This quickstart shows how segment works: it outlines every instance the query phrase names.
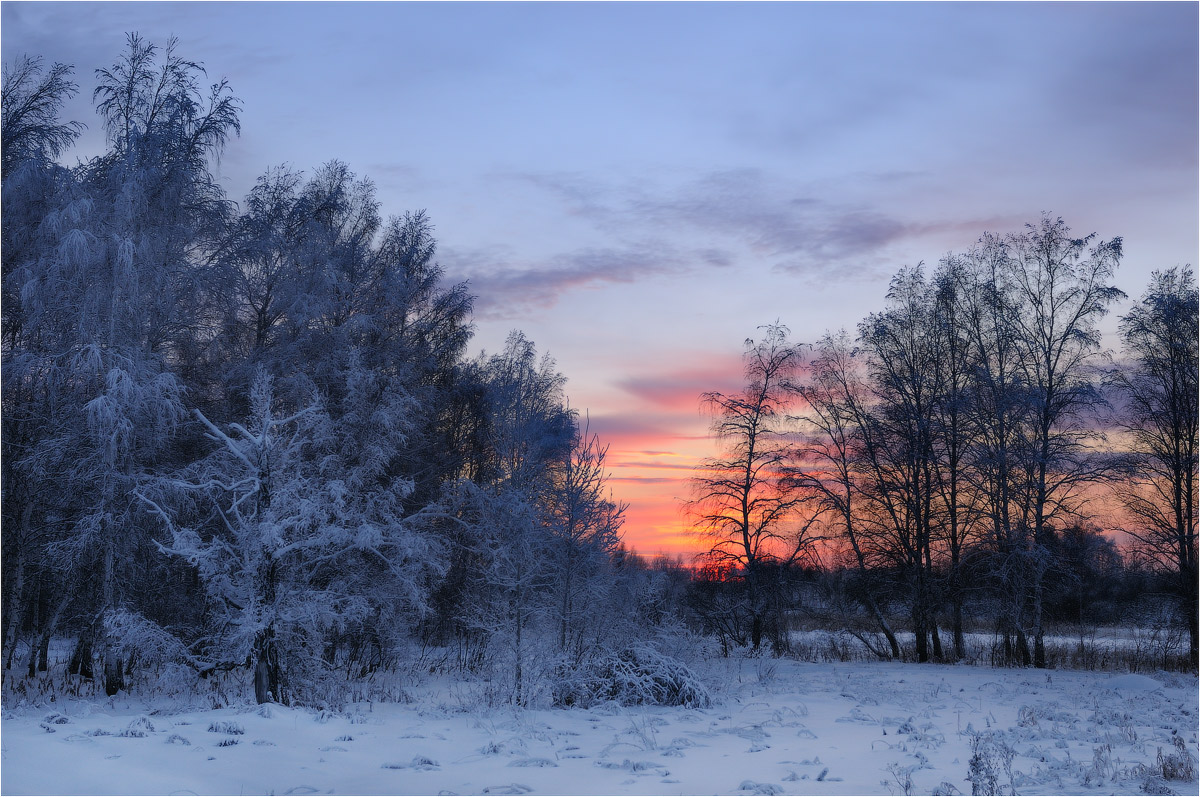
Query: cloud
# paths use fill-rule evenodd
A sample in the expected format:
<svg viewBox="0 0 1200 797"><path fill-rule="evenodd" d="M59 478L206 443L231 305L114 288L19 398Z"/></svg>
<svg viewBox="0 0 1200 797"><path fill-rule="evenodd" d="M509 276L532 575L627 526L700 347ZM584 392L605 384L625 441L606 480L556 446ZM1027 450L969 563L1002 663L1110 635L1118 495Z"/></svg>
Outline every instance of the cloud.
<svg viewBox="0 0 1200 797"><path fill-rule="evenodd" d="M725 249L739 247L755 260L767 262L774 270L801 276L838 277L852 279L874 279L879 275L869 268L883 261L887 248L896 242L923 233L923 228L865 203L822 198L831 191L812 185L800 190L756 168L712 172L661 196L642 195L633 202L637 212L659 227L674 227L723 236ZM890 173L877 175L865 174L853 178L858 183L886 182L895 183L911 179L913 175Z"/></svg>
<svg viewBox="0 0 1200 797"><path fill-rule="evenodd" d="M442 258L455 280L466 279L477 298L476 316L487 320L521 318L532 308L552 307L562 294L569 291L612 284L629 284L647 276L677 272L681 266L676 256L650 245L643 249L627 248L585 249L554 258L547 263L518 266L502 254L446 248Z"/></svg>
<svg viewBox="0 0 1200 797"><path fill-rule="evenodd" d="M612 445L614 456L620 451L627 452L638 452L650 445L674 455L678 454L679 443L690 443L710 440L704 421L700 419L699 413L689 416L675 412L646 410L634 411L624 408L619 414L603 415L592 414L590 418L591 431L599 436L601 441Z"/></svg>
<svg viewBox="0 0 1200 797"><path fill-rule="evenodd" d="M738 388L742 372L741 357L712 358L719 361L706 366L625 378L618 381L617 386L638 399L661 409L676 412L698 412L701 394L711 391L730 392Z"/></svg>
<svg viewBox="0 0 1200 797"><path fill-rule="evenodd" d="M640 229L666 231L691 240L706 239L716 245L689 251L692 261L698 255L710 265L735 265L738 250L748 259L763 260L792 273L807 269L823 273L832 265L844 265L877 255L897 240L923 233L924 228L866 203L824 198L838 192L818 185L797 186L756 167L709 171L672 186L637 179L620 186L602 185L593 178L571 174L530 174L518 178L553 195L570 214L584 217L610 235ZM923 177L919 172L889 172L855 174L851 179L856 185L899 184Z"/></svg>
<svg viewBox="0 0 1200 797"><path fill-rule="evenodd" d="M623 460L619 458L612 463L613 468L644 470L655 470L676 471L688 473L694 472L696 468L695 464L675 463L653 463L641 461L637 461ZM664 477L665 480L674 481L679 477Z"/></svg>
<svg viewBox="0 0 1200 797"><path fill-rule="evenodd" d="M565 292L614 284L630 284L657 276L685 277L752 264L807 278L874 281L895 267L884 255L889 246L902 239L921 235L929 230L867 205L821 199L816 186L800 191L758 168L711 171L674 184L638 177L618 183L576 173L509 173L494 175L491 179L532 188L550 202L550 216L580 222L607 245L584 247L539 260L521 262L507 252L444 248L442 258L455 278L468 279L479 299L477 310L482 319L516 319L533 309L552 307ZM856 181L894 183L914 179L912 174L888 173L856 176Z"/></svg>
<svg viewBox="0 0 1200 797"><path fill-rule="evenodd" d="M609 475L605 481L612 483L635 484L653 485L668 484L680 484L679 478L661 477L650 477L631 475Z"/></svg>

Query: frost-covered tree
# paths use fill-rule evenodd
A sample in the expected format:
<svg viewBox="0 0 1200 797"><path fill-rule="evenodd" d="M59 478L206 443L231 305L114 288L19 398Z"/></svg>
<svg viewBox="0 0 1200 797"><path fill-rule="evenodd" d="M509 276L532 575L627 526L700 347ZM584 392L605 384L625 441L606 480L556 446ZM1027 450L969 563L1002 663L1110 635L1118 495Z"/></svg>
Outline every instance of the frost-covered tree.
<svg viewBox="0 0 1200 797"><path fill-rule="evenodd" d="M513 699L521 704L529 700L527 670L543 640L533 632L542 630L550 611L551 558L556 546L549 524L547 500L553 489L554 468L569 458L575 429L573 414L565 407L564 380L549 355L538 358L535 345L519 332L510 333L503 351L491 356L481 355L476 364L484 380L487 452L479 483L462 484L470 499L469 530L463 553L472 559L469 593L463 596L468 623L485 634L492 649L503 655L500 664L511 678Z"/></svg>
<svg viewBox="0 0 1200 797"><path fill-rule="evenodd" d="M565 653L572 647L577 658L583 654L584 640L596 604L606 586L607 566L620 541L620 532L626 505L616 502L607 491L605 463L608 447L602 444L586 423L582 429L576 429L568 455L554 466L546 516L551 536L548 566L554 601L552 612L558 628L558 648Z"/></svg>
<svg viewBox="0 0 1200 797"><path fill-rule="evenodd" d="M362 673L388 660L408 633L437 625L475 634L519 664L546 640L582 649L583 630L598 609L619 527L622 507L604 492L602 445L579 431L563 396L563 376L518 333L498 355L465 363L472 299L464 284L445 283L431 224L423 212L383 219L373 184L336 159L306 175L283 167L266 172L240 210L226 200L211 170L227 141L239 132L239 104L223 80L207 85L202 65L131 33L118 60L98 71L93 99L109 141L106 153L70 169L56 163L80 127L57 119L61 102L75 91L69 67L24 60L5 72L3 106L4 275L3 372L4 654L7 667L20 640L29 640L31 669L57 632L79 635L71 670L89 677L98 655L109 694L122 687L124 666L160 657L186 661L202 674L254 662L258 698L300 698L335 666ZM439 624L424 621L431 592Z"/></svg>
<svg viewBox="0 0 1200 797"><path fill-rule="evenodd" d="M3 353L3 411L0 462L3 495L4 667L10 667L20 626L48 626L36 621L49 566L44 552L57 530L50 507L54 505L53 478L45 458L34 459L44 441L54 433L59 386L54 382L37 329L28 327L22 291L25 280L54 240L39 231L44 219L62 205L75 184L73 174L53 161L74 139L83 125L59 120L62 104L77 91L68 65L54 64L43 74L41 59L24 57L4 67L0 107L0 139L3 145L2 218L1 228L3 317L0 323L0 343Z"/></svg>
<svg viewBox="0 0 1200 797"><path fill-rule="evenodd" d="M122 685L121 664L104 622L123 603L123 566L131 560L130 551L144 541L145 528L131 494L139 476L162 456L183 412L182 384L173 370L182 340L195 333L193 307L197 270L223 222L226 206L208 168L229 135L237 131L236 103L221 82L203 102L198 86L199 66L176 57L170 44L159 61L159 50L133 35L126 53L111 69L97 71L96 103L109 133L111 152L79 167L55 194L55 204L36 227L36 238L9 275L9 284L19 285L22 321L29 338L20 355L43 384L37 393L56 410L43 436L26 448L21 466L55 481L59 498L47 512L56 531L45 551L62 570L86 570L89 590L80 594L81 612L90 616L78 656L80 670L89 671L92 641L98 642L105 665L105 689L111 693Z"/></svg>
<svg viewBox="0 0 1200 797"><path fill-rule="evenodd" d="M0 92L0 158L2 179L7 180L17 168L30 162L45 164L54 162L74 141L84 126L76 121L63 121L59 118L63 102L77 92L78 86L71 78L74 67L57 62L45 70L40 57L22 56L10 65L5 64Z"/></svg>
<svg viewBox="0 0 1200 797"><path fill-rule="evenodd" d="M933 365L937 390L933 405L935 497L938 508L943 568L942 588L950 610L955 660L965 657L964 614L968 588L964 572L964 561L971 547L977 544L981 522L978 494L970 488L969 473L970 420L969 401L972 380L968 339L959 315L963 265L955 255L944 257L931 279L932 310L930 334L937 340Z"/></svg>
<svg viewBox="0 0 1200 797"><path fill-rule="evenodd" d="M993 595L999 606L999 627L1003 640L1005 662L1030 664L1032 658L1022 620L1028 587L1023 559L1033 541L1019 511L1025 490L1021 464L1032 460L1031 411L1020 361L1023 355L1015 320L1020 302L1009 272L1007 247L1001 236L986 234L961 257L961 267L957 273L957 316L962 326L971 377L967 387L968 468L967 477L971 489L976 493L983 518Z"/></svg>
<svg viewBox="0 0 1200 797"><path fill-rule="evenodd" d="M438 553L430 538L417 530L418 518L404 515L403 502L412 489L411 482L386 477L388 451L403 444L406 408L404 396L381 396L369 373L352 381L348 401L356 408L335 425L319 400L282 418L269 376L260 371L251 388L251 412L245 424L230 424L224 431L198 411L194 414L215 446L212 453L191 469L191 478L159 481L154 496L141 496L168 525L172 538L161 549L194 565L209 597L211 634L196 657L210 667L253 658L255 695L258 702L292 700L289 673L310 674L324 649L325 635L371 615L375 596L356 575L370 564L392 581L388 596L412 610L423 606L424 568L437 567ZM180 492L202 494L212 511L195 526L181 526L158 497Z"/></svg>

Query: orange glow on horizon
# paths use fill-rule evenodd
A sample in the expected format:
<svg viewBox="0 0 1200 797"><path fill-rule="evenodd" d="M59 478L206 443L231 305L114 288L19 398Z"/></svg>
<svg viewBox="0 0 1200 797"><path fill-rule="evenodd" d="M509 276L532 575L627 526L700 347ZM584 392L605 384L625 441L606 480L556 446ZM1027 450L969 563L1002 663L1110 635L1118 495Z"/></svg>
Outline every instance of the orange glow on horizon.
<svg viewBox="0 0 1200 797"><path fill-rule="evenodd" d="M691 493L690 480L702 455L691 451L704 441L657 438L640 440L637 448L623 449L610 448L608 459L609 481L615 499L627 503L623 536L626 546L643 555L653 556L662 553L671 556L682 555L687 562L706 548L704 544L691 529L683 506ZM678 454L673 448L687 451Z"/></svg>
<svg viewBox="0 0 1200 797"><path fill-rule="evenodd" d="M622 534L625 546L641 555L651 557L664 554L670 557L682 556L686 564L693 565L712 545L693 526L684 505L695 494L691 481L701 470L702 461L716 453L716 443L707 434L708 421L696 415L692 420L694 434L618 434L610 441L601 435L602 442L611 442L607 458L608 483L614 499L628 504ZM1128 542L1122 526L1126 521L1123 508L1111 489L1102 485L1089 485L1082 490L1086 495L1080 496L1081 506L1087 516L1082 522L1094 524L1122 548ZM840 543L832 540L819 545L821 558L833 553ZM1061 526L1074 522L1064 517L1054 525Z"/></svg>

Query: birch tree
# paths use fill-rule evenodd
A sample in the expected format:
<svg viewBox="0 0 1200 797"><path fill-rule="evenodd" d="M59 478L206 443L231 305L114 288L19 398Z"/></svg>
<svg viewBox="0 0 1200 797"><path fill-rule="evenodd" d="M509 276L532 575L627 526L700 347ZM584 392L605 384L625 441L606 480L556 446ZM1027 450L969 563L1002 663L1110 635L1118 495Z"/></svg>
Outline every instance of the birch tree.
<svg viewBox="0 0 1200 797"><path fill-rule="evenodd" d="M1125 529L1134 539L1138 553L1172 575L1173 589L1179 600L1188 626L1190 661L1196 667L1198 654L1197 577L1198 425L1200 421L1198 406L1198 305L1195 272L1186 267L1153 272L1148 290L1121 321L1120 329L1131 367L1116 374L1126 405L1122 423L1131 445L1131 462L1124 472L1118 493L1133 523Z"/></svg>
<svg viewBox="0 0 1200 797"><path fill-rule="evenodd" d="M1031 622L1034 638L1033 665L1046 667L1042 600L1043 580L1048 564L1039 541L1056 519L1078 517L1084 491L1105 477L1105 467L1089 454L1090 441L1097 437L1094 411L1103 403L1096 388L1103 356L1098 325L1112 303L1125 295L1110 283L1122 257L1122 239L1098 240L1094 234L1074 239L1063 219L1044 216L1038 224L1028 224L1023 234L1009 236L1011 280L1021 304L1014 318L1023 355L1018 362L1026 387L1031 412L1030 447L1026 470L1028 485L1021 507L1023 524L1033 537Z"/></svg>

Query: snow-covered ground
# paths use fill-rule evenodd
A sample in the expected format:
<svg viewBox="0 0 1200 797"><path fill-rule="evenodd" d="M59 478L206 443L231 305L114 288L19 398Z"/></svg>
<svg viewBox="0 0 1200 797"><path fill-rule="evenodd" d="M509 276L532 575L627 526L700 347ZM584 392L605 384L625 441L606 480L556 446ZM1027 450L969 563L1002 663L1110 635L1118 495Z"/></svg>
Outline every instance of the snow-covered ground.
<svg viewBox="0 0 1200 797"><path fill-rule="evenodd" d="M971 762L980 793L1055 794L1196 793L1197 679L1191 675L1159 673L1144 675L881 663L811 664L785 660L735 658L712 663L707 678L722 685L711 709L605 706L588 709L528 710L478 708L477 687L438 678L409 689L408 704L357 703L336 712L268 706L201 710L181 699L62 700L34 707L11 699L0 723L0 788L4 793L171 794L887 794L972 793Z"/></svg>

